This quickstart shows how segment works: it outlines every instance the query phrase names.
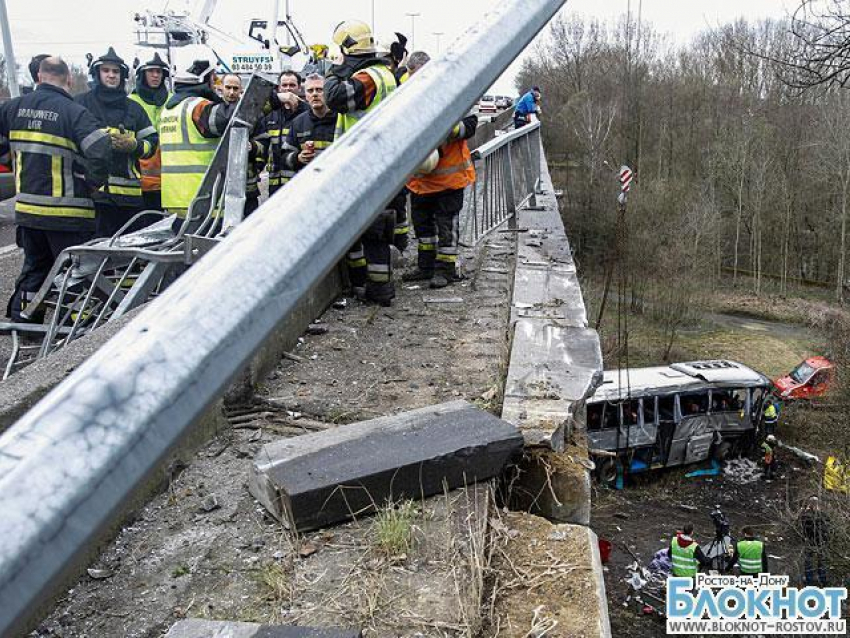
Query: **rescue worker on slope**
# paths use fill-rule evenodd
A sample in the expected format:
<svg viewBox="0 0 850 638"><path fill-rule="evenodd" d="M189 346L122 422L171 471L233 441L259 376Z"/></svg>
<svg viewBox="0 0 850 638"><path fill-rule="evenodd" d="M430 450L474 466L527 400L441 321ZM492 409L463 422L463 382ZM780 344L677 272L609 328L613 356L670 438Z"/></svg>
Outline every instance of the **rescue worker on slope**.
<svg viewBox="0 0 850 638"><path fill-rule="evenodd" d="M731 569L738 562L741 575L752 575L769 572L768 563L768 554L763 541L756 539L752 528L748 526L742 529L744 538L736 543L734 548L734 552L727 565L727 569Z"/></svg>
<svg viewBox="0 0 850 638"><path fill-rule="evenodd" d="M158 132L161 113L170 95L167 84L167 80L170 76L170 66L160 58L159 54L155 53L153 58L136 69L135 89L129 98L141 106L145 111L154 127ZM159 147L151 158L139 160L141 172L141 184L145 210L162 210L161 197L161 151Z"/></svg>
<svg viewBox="0 0 850 638"><path fill-rule="evenodd" d="M329 69L325 87L325 97L328 107L338 113L335 135L336 140L353 128L366 114L374 109L396 89L396 81L385 52L379 50L368 25L358 20L339 23L334 32L332 41L340 47L342 57ZM349 252L348 257L349 274L355 294L362 299L389 306L395 296L392 274L390 246L394 240L395 211L391 209L382 210Z"/></svg>
<svg viewBox="0 0 850 638"><path fill-rule="evenodd" d="M95 210L95 236L100 237L110 237L126 224L131 218L143 209L143 204L139 161L153 158L158 146L158 134L146 112L139 104L128 97L125 89L130 69L111 46L106 53L92 62L89 68L94 87L89 91L76 97L76 101L88 109L101 123L111 137L112 151L108 182L100 191L94 194ZM151 216L145 216L136 221L126 232L137 230L157 220Z"/></svg>
<svg viewBox="0 0 850 638"><path fill-rule="evenodd" d="M0 138L5 140L0 147L0 156L11 150L15 159L15 176L19 191L15 202L16 242L24 251L24 262L6 313L14 321L40 321L40 317L23 317L21 313L40 288L62 249L89 241L94 231L95 207L91 193L107 182L111 152L110 138L92 114L74 101L70 94L71 73L67 64L58 57L49 56L40 62L36 89L25 95L0 104Z"/></svg>
<svg viewBox="0 0 850 638"><path fill-rule="evenodd" d="M282 155L283 167L297 173L330 146L334 139L337 115L327 107L324 97L325 78L317 74L307 75L304 83L305 95L310 110L297 116L291 123L288 135L282 146Z"/></svg>
<svg viewBox="0 0 850 638"><path fill-rule="evenodd" d="M775 402L772 398L767 398L766 405L763 414L763 419L764 431L766 435L771 435L775 434L778 423L779 414Z"/></svg>
<svg viewBox="0 0 850 638"><path fill-rule="evenodd" d="M693 525L689 523L682 528L671 541L668 553L672 567L672 575L678 577L694 577L700 566L708 565L710 561L693 538Z"/></svg>
<svg viewBox="0 0 850 638"><path fill-rule="evenodd" d="M258 121L255 125L249 141L246 176L245 201L242 217L246 218L256 210L259 206L260 191L259 186L259 175L266 163L266 146L265 141L267 137L264 132L262 121ZM243 89L241 78L235 74L227 74L222 79L222 98L225 104L236 105L242 97Z"/></svg>
<svg viewBox="0 0 850 638"><path fill-rule="evenodd" d="M773 434L769 434L761 445L761 449L763 453L763 478L770 481L773 477L775 471L776 459L775 451L776 443L776 438Z"/></svg>
<svg viewBox="0 0 850 638"><path fill-rule="evenodd" d="M226 105L214 91L215 73L213 64L208 59L197 59L184 71L176 74L174 80L174 92L167 102L160 118L160 132L162 156L162 205L168 212L176 214L179 222L186 218L187 210L198 191L207 168L212 161L219 142L236 108L236 104Z"/></svg>
<svg viewBox="0 0 850 638"><path fill-rule="evenodd" d="M301 84L301 76L293 70L286 70L279 75L277 91L273 93L270 101L272 111L266 116L264 124L265 134L267 141L267 153L269 165L269 197L295 176L292 170L284 166L282 146L288 135L291 123L298 116L308 111L308 105L300 98Z"/></svg>
<svg viewBox="0 0 850 638"><path fill-rule="evenodd" d="M418 243L418 264L415 270L402 276L405 281L429 280L431 288L442 288L463 278L456 268L459 249L459 217L463 205L465 188L475 182L475 171L466 140L474 136L478 121L477 116L473 114L467 116L453 127L445 141L438 147L439 159L435 169L428 174L416 175L408 181L407 187L411 192L412 219ZM413 52L409 61L409 73L414 76L430 58L423 52Z"/></svg>

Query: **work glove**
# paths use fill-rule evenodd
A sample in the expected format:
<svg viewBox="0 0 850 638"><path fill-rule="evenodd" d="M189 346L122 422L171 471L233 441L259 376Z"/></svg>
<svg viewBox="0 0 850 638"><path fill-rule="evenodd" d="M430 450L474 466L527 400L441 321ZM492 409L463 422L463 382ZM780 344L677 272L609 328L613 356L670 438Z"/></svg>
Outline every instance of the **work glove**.
<svg viewBox="0 0 850 638"><path fill-rule="evenodd" d="M134 134L130 132L110 131L111 144L113 150L122 153L129 154L135 151L137 144Z"/></svg>

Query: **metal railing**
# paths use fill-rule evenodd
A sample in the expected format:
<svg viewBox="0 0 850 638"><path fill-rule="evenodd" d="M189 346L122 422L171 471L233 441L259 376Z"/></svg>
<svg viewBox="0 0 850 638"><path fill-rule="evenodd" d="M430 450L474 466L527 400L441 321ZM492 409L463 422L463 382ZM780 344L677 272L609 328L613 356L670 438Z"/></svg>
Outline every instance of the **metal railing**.
<svg viewBox="0 0 850 638"><path fill-rule="evenodd" d="M0 437L0 635L22 628L38 605L58 587L80 551L100 535L136 487L145 480L205 409L220 396L234 377L321 277L327 274L424 159L563 4L563 0L516 0L501 4L464 35L310 165L185 274Z"/></svg>
<svg viewBox="0 0 850 638"><path fill-rule="evenodd" d="M477 179L475 184L468 187L461 219L461 244L468 246L474 245L493 230L507 221L514 227L517 209L526 204L533 209L537 207L536 198L540 183L542 152L539 121L520 128L504 133L478 147L472 154L475 163Z"/></svg>

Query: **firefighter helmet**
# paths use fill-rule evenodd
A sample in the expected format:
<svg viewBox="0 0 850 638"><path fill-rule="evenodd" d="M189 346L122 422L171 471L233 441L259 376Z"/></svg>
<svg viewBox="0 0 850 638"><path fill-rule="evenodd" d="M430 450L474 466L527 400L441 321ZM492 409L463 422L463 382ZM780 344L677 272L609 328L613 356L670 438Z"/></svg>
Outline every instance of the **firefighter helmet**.
<svg viewBox="0 0 850 638"><path fill-rule="evenodd" d="M122 83L128 79L129 75L129 68L123 59L116 52L113 47L109 46L108 52L90 62L89 69L89 73L96 84L100 84L100 76L99 69L102 64L109 63L118 66L120 73Z"/></svg>
<svg viewBox="0 0 850 638"><path fill-rule="evenodd" d="M364 22L356 20L348 20L340 23L335 29L333 35L333 42L338 45L343 54L350 55L373 54L379 52L375 39L369 26Z"/></svg>

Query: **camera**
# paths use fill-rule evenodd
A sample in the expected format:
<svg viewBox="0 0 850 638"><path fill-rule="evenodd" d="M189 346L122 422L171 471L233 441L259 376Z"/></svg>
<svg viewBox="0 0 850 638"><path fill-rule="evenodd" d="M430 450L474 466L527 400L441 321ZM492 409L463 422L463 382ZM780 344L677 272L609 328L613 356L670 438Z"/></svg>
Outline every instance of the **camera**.
<svg viewBox="0 0 850 638"><path fill-rule="evenodd" d="M710 516L714 525L715 529L716 538L723 539L730 535L730 524L727 517L722 511L719 506L716 506L714 511L711 512Z"/></svg>

